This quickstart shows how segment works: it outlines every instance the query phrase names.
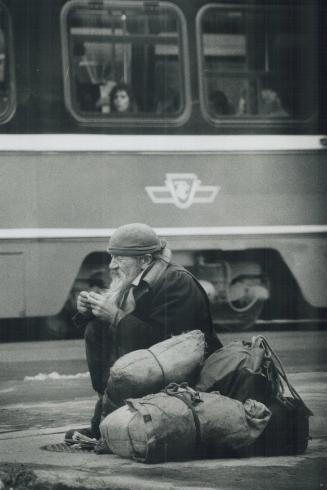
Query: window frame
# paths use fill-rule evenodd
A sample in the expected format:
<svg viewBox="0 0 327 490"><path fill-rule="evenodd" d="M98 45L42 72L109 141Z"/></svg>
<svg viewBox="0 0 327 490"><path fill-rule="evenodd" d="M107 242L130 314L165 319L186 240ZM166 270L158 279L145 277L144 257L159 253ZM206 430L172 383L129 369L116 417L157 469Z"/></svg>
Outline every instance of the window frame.
<svg viewBox="0 0 327 490"><path fill-rule="evenodd" d="M9 99L6 110L0 115L0 124L2 125L9 122L12 118L16 110L17 102L16 84L15 69L14 48L14 44L12 24L12 19L9 11L6 5L0 0L1 7L5 13L8 22L7 26L8 28L6 33L4 33L7 37L6 41L8 45L7 51L9 60L8 65L8 76L9 80L8 85L8 99Z"/></svg>
<svg viewBox="0 0 327 490"><path fill-rule="evenodd" d="M284 129L293 127L300 128L309 124L316 124L318 119L318 107L314 107L313 113L306 118L301 119L297 119L291 116L286 118L282 117L254 116L221 115L218 117L213 117L210 113L207 106L206 101L207 94L206 93L204 71L205 63L203 53L203 43L202 20L206 11L212 8L226 12L237 11L241 12L248 11L267 10L272 8L280 10L287 10L294 5L287 2L283 5L279 4L276 5L272 3L256 5L241 4L236 2L231 4L213 3L209 3L200 8L196 16L196 38L198 67L199 98L201 114L207 122L216 127L236 127L249 125L253 128L258 126L272 128L283 127ZM299 8L307 5L299 4ZM228 76L227 71L223 76Z"/></svg>
<svg viewBox="0 0 327 490"><path fill-rule="evenodd" d="M116 117L111 114L99 116L93 114L89 115L82 115L74 106L72 94L72 89L73 79L66 75L71 73L71 69L69 55L69 39L68 16L72 8L85 7L91 6L89 0L70 0L62 7L60 15L62 63L63 70L64 99L67 110L76 121L80 124L90 126L116 127L139 126L143 127L150 126L174 127L183 125L187 122L191 114L191 88L187 25L185 17L181 9L171 2L161 1L156 2L156 6L169 9L175 12L179 19L181 28L181 39L179 40L180 56L180 66L182 74L181 80L184 99L184 108L182 112L176 116L172 115L163 116L159 114L145 115L145 114L123 117ZM142 10L149 4L149 8L153 6L153 2L143 1L132 2L129 0L102 0L101 4L101 8L116 8L120 10L131 7Z"/></svg>

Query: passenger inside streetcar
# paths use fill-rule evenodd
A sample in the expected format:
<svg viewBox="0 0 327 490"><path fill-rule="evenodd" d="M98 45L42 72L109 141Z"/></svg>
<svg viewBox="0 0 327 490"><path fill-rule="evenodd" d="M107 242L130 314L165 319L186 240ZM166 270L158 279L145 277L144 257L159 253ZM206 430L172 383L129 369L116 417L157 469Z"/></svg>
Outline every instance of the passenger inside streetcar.
<svg viewBox="0 0 327 490"><path fill-rule="evenodd" d="M96 103L96 108L100 110L103 113L109 113L111 112L110 101L110 94L116 84L117 83L112 80L109 79L99 85L100 96Z"/></svg>
<svg viewBox="0 0 327 490"><path fill-rule="evenodd" d="M258 117L262 116L271 118L276 117L287 117L289 116L288 112L284 109L280 96L276 90L269 86L264 87L260 90L256 90L255 86L253 85L248 88L246 87L242 88L238 104L237 116L244 116L249 115Z"/></svg>
<svg viewBox="0 0 327 490"><path fill-rule="evenodd" d="M260 100L259 104L260 110L260 114L269 116L270 117L286 117L289 115L283 107L280 97L276 91L269 87L262 89L260 93Z"/></svg>
<svg viewBox="0 0 327 490"><path fill-rule="evenodd" d="M137 112L137 108L132 91L128 85L122 82L114 86L114 87L110 93L110 108L111 112L116 113L123 114L129 112L133 113Z"/></svg>
<svg viewBox="0 0 327 490"><path fill-rule="evenodd" d="M99 98L99 86L92 78L90 74L90 61L87 56L84 44L77 44L74 48L74 60L73 71L75 75L75 82L76 100L79 107L82 111L94 111L97 101Z"/></svg>
<svg viewBox="0 0 327 490"><path fill-rule="evenodd" d="M232 115L234 112L233 108L227 97L225 93L220 90L214 90L211 94L209 98L209 104L210 112L214 115Z"/></svg>

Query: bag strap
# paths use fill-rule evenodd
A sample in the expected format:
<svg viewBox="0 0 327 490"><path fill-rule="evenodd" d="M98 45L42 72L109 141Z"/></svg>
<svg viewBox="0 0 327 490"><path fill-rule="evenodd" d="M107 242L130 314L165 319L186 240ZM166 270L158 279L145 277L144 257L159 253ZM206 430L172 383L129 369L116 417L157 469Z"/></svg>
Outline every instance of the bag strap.
<svg viewBox="0 0 327 490"><path fill-rule="evenodd" d="M185 382L179 384L175 383L171 383L161 391L167 394L167 395L176 397L185 403L191 411L193 416L196 433L195 448L198 454L200 453L202 441L201 436L201 427L200 423L199 418L195 410L195 405L202 401L198 392L189 387L187 383Z"/></svg>
<svg viewBox="0 0 327 490"><path fill-rule="evenodd" d="M299 394L290 382L288 378L282 363L278 355L273 350L264 336L259 335L252 338L252 346L260 346L264 349L267 356L271 358L278 377L277 388L277 396L282 397L284 393L284 386L283 382L285 383L294 399L298 400L302 404L308 415L313 415L313 412L308 408Z"/></svg>
<svg viewBox="0 0 327 490"><path fill-rule="evenodd" d="M159 366L160 369L162 374L162 385L160 386L166 386L167 382L165 374L165 371L163 366L156 355L155 355L151 349L152 348L147 349L147 350L154 358Z"/></svg>
<svg viewBox="0 0 327 490"><path fill-rule="evenodd" d="M267 370L266 375L273 388L273 392L276 396L284 394L284 386L277 367L272 357L272 350L269 345L267 341L264 336L258 335L260 336L253 336L251 340L251 344L250 349L259 348L263 350L266 358L270 362L271 370Z"/></svg>

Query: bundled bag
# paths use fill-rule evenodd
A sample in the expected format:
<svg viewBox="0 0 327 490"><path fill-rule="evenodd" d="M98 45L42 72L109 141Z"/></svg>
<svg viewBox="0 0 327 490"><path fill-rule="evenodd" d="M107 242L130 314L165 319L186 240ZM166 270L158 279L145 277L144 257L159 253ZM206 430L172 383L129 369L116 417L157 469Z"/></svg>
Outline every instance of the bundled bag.
<svg viewBox="0 0 327 490"><path fill-rule="evenodd" d="M267 348L267 344L264 338L260 336L252 337L252 342L238 341L231 342L215 352L206 360L201 370L199 378L194 389L205 392L218 391L222 394L239 400L243 402L249 397L265 404L270 398L278 393L278 387L279 381L277 371L271 357L270 352Z"/></svg>
<svg viewBox="0 0 327 490"><path fill-rule="evenodd" d="M100 425L101 435L113 452L122 457L130 458L145 463L155 463L200 457L227 456L230 451L234 451L249 445L262 433L270 418L270 412L263 404L249 399L243 404L236 400L223 396L218 393L198 393L183 383L181 385L171 384L166 389L159 393L138 399L128 399L125 406L120 408L106 417Z"/></svg>
<svg viewBox="0 0 327 490"><path fill-rule="evenodd" d="M300 454L306 450L309 438L309 418L312 414L288 379L282 364L277 354L273 351L264 337L258 336L252 338L252 342L234 341L213 353L205 362L196 385L196 389L206 391L219 390L222 394L243 401L249 397L264 403L273 414L265 430L255 443L245 451L246 455L269 455Z"/></svg>
<svg viewBox="0 0 327 490"><path fill-rule="evenodd" d="M204 334L199 330L194 330L168 339L152 346L148 349L142 349L131 352L123 356L117 360L111 369L107 387L107 394L111 401L117 405L122 405L127 398L141 397L148 394L158 392L168 384L172 382L186 382L193 384L203 362L205 353L205 341Z"/></svg>

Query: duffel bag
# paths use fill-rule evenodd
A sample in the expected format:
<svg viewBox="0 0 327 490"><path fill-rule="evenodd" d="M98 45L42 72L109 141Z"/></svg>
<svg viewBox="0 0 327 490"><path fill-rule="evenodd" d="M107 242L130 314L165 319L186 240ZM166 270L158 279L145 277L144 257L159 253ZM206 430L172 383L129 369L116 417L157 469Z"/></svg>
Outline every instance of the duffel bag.
<svg viewBox="0 0 327 490"><path fill-rule="evenodd" d="M264 431L254 444L242 452L248 455L263 455L267 456L303 453L307 447L309 439L309 417L313 415L298 393L289 381L281 361L263 336L252 337L251 343L236 341L231 343L218 350L207 359L201 371L199 379L195 388L207 391L218 390L223 394L242 401L248 398L253 398L265 404L272 414L271 418Z"/></svg>
<svg viewBox="0 0 327 490"><path fill-rule="evenodd" d="M168 339L152 346L148 349L142 349L131 352L119 358L111 368L107 388L107 395L116 405L122 405L126 398L140 397L152 393L156 393L172 382L187 382L193 385L203 363L205 352L205 340L203 332L199 330L194 330Z"/></svg>
<svg viewBox="0 0 327 490"><path fill-rule="evenodd" d="M218 391L222 394L239 400L243 402L249 398L266 403L270 398L278 393L279 389L279 377L266 342L262 336L254 336L250 342L242 341L234 341L215 351L212 355L208 357L203 366L194 389L205 392Z"/></svg>
<svg viewBox="0 0 327 490"><path fill-rule="evenodd" d="M266 402L271 412L271 418L267 426L258 439L243 452L243 455L250 456L250 455L275 456L303 454L306 450L310 439L309 430L309 417L313 415L312 411L308 408L297 391L290 382L281 361L265 340L267 353L269 352L274 364L279 380L277 393Z"/></svg>
<svg viewBox="0 0 327 490"><path fill-rule="evenodd" d="M100 426L101 435L114 453L122 457L129 458L146 463L150 463L188 459L193 459L197 457L216 457L228 455L230 451L234 451L251 444L262 432L266 426L270 417L270 412L262 403L251 400L247 400L244 404L236 400L223 396L218 393L198 393L183 383L182 385L171 384L166 389L159 393L138 399L127 399L125 405L109 415L103 420Z"/></svg>

